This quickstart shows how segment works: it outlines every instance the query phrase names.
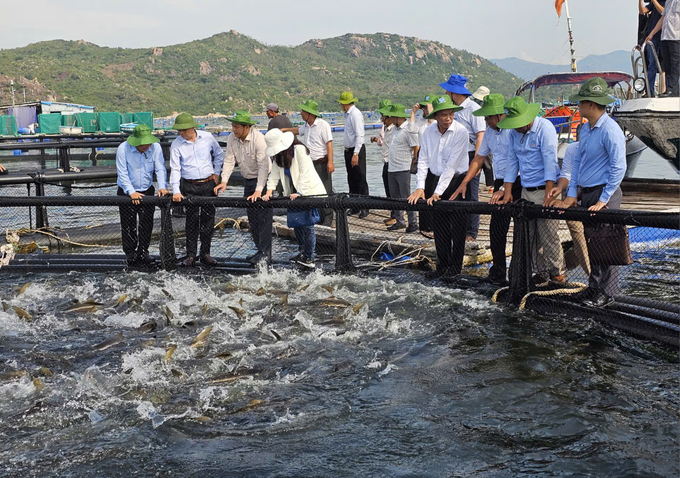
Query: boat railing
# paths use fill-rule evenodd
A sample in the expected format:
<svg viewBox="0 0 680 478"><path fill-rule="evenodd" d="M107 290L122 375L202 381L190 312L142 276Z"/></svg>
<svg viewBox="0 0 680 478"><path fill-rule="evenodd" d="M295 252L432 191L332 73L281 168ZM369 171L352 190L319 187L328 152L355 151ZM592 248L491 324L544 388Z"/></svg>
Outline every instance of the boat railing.
<svg viewBox="0 0 680 478"><path fill-rule="evenodd" d="M643 92L636 88L637 80L642 79L640 76L640 64L641 62L644 79L644 91L648 96L651 90L649 82L647 62L646 60L647 56L647 48L650 44L653 58L657 66L657 71L662 73L662 69L656 50L651 41L646 41L640 46L636 46L631 51L631 60L634 79L633 84L634 89L639 93ZM656 88L654 96L658 95L658 91ZM660 82L663 81L661 75L659 75Z"/></svg>

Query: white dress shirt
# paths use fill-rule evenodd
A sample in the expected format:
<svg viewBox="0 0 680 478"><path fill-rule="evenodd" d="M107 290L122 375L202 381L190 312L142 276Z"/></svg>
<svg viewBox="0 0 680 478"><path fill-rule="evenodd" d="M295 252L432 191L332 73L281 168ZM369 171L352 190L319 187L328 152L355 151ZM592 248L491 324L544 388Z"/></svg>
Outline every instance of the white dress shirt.
<svg viewBox="0 0 680 478"><path fill-rule="evenodd" d="M446 189L455 175L466 173L469 168L469 160L467 146L469 141L467 131L464 126L455 121L443 135L440 132L436 121L425 129L420 147L416 185L416 189L424 189L428 170L433 174L440 177L434 193L441 195Z"/></svg>
<svg viewBox="0 0 680 478"><path fill-rule="evenodd" d="M355 105L352 105L349 110L345 114L345 119L343 145L345 149L354 149L354 154L359 154L361 148L364 144L365 129L363 115Z"/></svg>
<svg viewBox="0 0 680 478"><path fill-rule="evenodd" d="M477 133L486 131L486 124L484 118L472 115L472 113L480 108L480 106L468 97L460 106L464 108L464 109L455 113L455 120L463 125L467 130L469 137L468 151L475 151L476 147Z"/></svg>
<svg viewBox="0 0 680 478"><path fill-rule="evenodd" d="M220 174L224 160L224 153L212 134L204 131L196 130L197 135L193 142L186 141L183 137L179 136L171 143L170 165L171 169L170 183L173 193L180 193L180 179L205 179L215 174Z"/></svg>
<svg viewBox="0 0 680 478"><path fill-rule="evenodd" d="M311 159L315 161L328 156L327 143L332 141L332 132L331 127L328 122L320 118L316 118L311 126L306 122L298 127L298 139L309 149Z"/></svg>
<svg viewBox="0 0 680 478"><path fill-rule="evenodd" d="M418 135L412 131L409 121L405 121L400 127L393 126L389 148L389 155L388 172L394 172L409 171L410 169L413 157L413 147L419 146Z"/></svg>

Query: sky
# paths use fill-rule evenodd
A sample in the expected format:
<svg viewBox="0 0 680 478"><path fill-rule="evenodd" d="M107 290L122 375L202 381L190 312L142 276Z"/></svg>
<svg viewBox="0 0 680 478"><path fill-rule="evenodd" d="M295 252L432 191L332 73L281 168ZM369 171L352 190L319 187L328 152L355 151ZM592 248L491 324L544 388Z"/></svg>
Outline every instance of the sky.
<svg viewBox="0 0 680 478"><path fill-rule="evenodd" d="M135 48L171 45L208 37L221 32L234 30L270 45L297 45L314 38L328 38L350 33L393 33L436 41L492 59L514 57L542 63L565 64L569 62L567 26L565 11L559 23L553 0L448 0L437 2L344 0L339 2L298 0L294 2L266 0L118 0L114 2L98 0L79 2L56 0L31 0L26 4L12 0L0 0L0 10L6 20L0 30L0 49L16 48L40 41L57 39L74 40L83 39L101 46ZM631 51L637 39L637 0L568 0L573 25L577 58L619 50Z"/></svg>

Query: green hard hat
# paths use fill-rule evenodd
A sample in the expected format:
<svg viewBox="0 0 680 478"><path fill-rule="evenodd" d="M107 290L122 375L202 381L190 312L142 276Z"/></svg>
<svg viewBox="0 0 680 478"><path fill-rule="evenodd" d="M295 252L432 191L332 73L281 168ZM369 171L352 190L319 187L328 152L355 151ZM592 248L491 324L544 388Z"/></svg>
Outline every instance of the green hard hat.
<svg viewBox="0 0 680 478"><path fill-rule="evenodd" d="M384 116L386 116L392 104L390 100L386 99L380 101L379 105L378 112Z"/></svg>
<svg viewBox="0 0 680 478"><path fill-rule="evenodd" d="M409 118L410 114L406 113L406 109L404 105L400 104L392 104L384 115L387 117L392 117Z"/></svg>
<svg viewBox="0 0 680 478"><path fill-rule="evenodd" d="M454 104L450 97L446 96L442 96L437 99L433 101L433 111L425 118L430 119L434 119L436 114L440 111L447 110L452 110L455 112L461 111L463 108L460 106Z"/></svg>
<svg viewBox="0 0 680 478"><path fill-rule="evenodd" d="M497 127L501 129L514 129L523 127L532 123L540 111L540 103L532 103L528 104L522 97L514 97L506 102L504 106L506 117L497 124Z"/></svg>
<svg viewBox="0 0 680 478"><path fill-rule="evenodd" d="M151 129L146 125L142 124L135 127L132 134L127 138L127 141L131 146L136 147L144 145L147 145L159 142L160 140L151 134Z"/></svg>
<svg viewBox="0 0 680 478"><path fill-rule="evenodd" d="M482 107L471 114L480 117L498 115L506 113L504 107L505 102L504 97L500 94L489 94L484 97Z"/></svg>
<svg viewBox="0 0 680 478"><path fill-rule="evenodd" d="M307 100L304 104L298 107L302 110L317 117L321 116L318 110L318 103L312 100Z"/></svg>
<svg viewBox="0 0 680 478"><path fill-rule="evenodd" d="M253 121L250 114L244 110L237 110L231 117L227 117L226 120L230 121L230 122L246 126L250 126L255 125L258 121Z"/></svg>
<svg viewBox="0 0 680 478"><path fill-rule="evenodd" d="M180 113L176 118L174 123L173 128L178 131L185 130L198 127L199 125L193 118L190 114L186 113Z"/></svg>
<svg viewBox="0 0 680 478"><path fill-rule="evenodd" d="M585 82L581 87L578 93L570 96L569 100L574 103L577 103L581 101L590 101L602 105L608 105L616 100L606 93L608 86L605 80L599 77L594 77Z"/></svg>

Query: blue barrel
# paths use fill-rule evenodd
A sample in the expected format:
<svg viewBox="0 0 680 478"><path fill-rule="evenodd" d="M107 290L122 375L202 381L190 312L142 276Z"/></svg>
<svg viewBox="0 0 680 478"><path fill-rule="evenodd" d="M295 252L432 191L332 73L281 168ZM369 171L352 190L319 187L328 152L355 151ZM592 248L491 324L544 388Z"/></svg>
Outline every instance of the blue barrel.
<svg viewBox="0 0 680 478"><path fill-rule="evenodd" d="M22 153L22 151L20 150L14 150L13 153L15 155L21 155Z"/></svg>

